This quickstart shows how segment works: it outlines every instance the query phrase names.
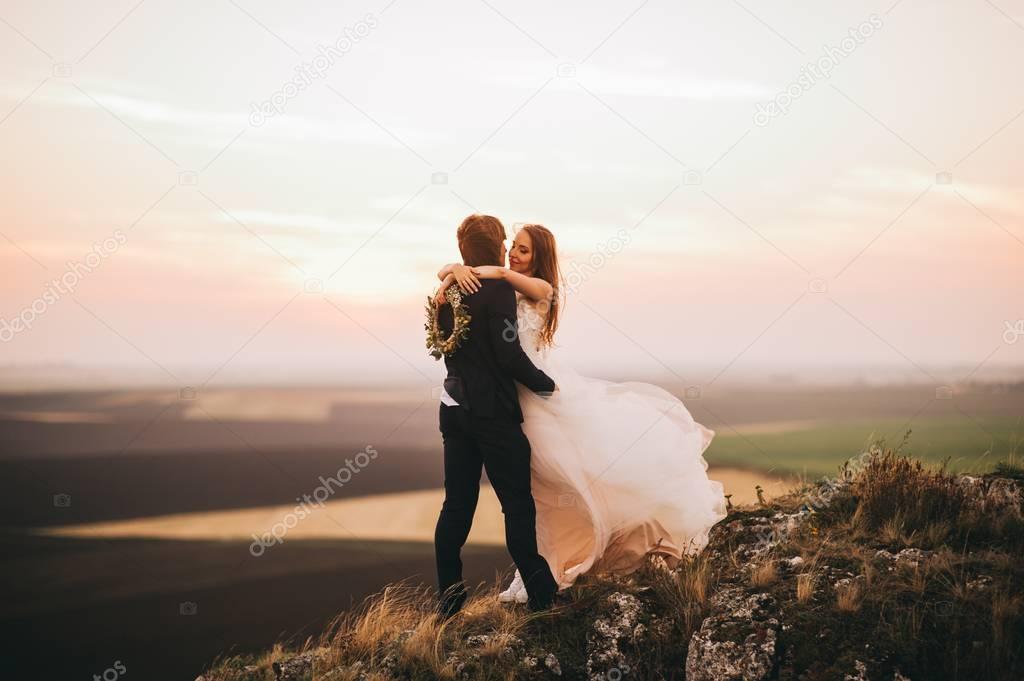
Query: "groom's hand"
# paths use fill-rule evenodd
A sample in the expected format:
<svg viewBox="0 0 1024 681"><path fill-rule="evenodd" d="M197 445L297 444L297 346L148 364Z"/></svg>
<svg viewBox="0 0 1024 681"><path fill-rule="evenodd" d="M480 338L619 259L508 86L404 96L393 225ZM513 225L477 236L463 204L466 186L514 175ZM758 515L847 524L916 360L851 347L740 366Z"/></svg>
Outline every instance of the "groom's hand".
<svg viewBox="0 0 1024 681"><path fill-rule="evenodd" d="M435 303L439 306L447 303L446 292L447 288L453 284L455 280L453 274L448 274L442 282L435 296Z"/></svg>

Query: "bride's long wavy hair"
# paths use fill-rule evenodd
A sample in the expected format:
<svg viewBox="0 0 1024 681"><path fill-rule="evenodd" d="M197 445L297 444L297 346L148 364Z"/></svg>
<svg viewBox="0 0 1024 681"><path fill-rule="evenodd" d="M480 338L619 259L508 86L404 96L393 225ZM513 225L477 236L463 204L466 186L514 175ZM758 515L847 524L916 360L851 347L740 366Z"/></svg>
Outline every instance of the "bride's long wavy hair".
<svg viewBox="0 0 1024 681"><path fill-rule="evenodd" d="M541 301L541 305L547 304L547 313L544 325L539 334L539 342L546 346L552 345L554 336L558 326L559 309L562 305L561 290L562 278L559 265L556 240L552 232L542 225L538 224L526 224L520 228L531 237L533 253L532 263L533 271L532 276L542 279L552 285L553 293L550 301Z"/></svg>

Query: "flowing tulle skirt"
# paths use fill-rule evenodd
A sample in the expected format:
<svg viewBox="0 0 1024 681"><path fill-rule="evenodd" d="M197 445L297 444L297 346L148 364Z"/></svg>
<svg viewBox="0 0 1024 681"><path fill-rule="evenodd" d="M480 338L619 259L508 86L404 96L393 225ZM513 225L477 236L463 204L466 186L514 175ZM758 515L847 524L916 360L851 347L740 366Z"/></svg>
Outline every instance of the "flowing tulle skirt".
<svg viewBox="0 0 1024 681"><path fill-rule="evenodd" d="M680 400L656 386L639 383L613 383L584 377L548 359L542 367L559 384L559 392L545 399L519 387L525 430L532 447L532 482L537 511L538 545L561 588L569 585L581 574L593 570L623 573L639 568L646 554L653 551L671 560L700 551L707 544L709 529L727 514L722 484L707 477L704 453L715 433L695 421Z"/></svg>

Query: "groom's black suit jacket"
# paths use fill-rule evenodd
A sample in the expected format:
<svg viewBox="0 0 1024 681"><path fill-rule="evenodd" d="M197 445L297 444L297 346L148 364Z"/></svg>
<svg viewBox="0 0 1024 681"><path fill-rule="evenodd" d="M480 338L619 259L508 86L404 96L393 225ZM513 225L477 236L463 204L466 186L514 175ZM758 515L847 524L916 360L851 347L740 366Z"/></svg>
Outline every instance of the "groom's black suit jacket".
<svg viewBox="0 0 1024 681"><path fill-rule="evenodd" d="M462 573L461 550L469 535L479 496L481 475L484 468L500 501L504 517L507 548L525 581L532 610L549 608L558 586L545 559L539 554L536 536L536 510L531 491L530 444L521 428L522 417L515 380L537 393L555 390L552 379L534 366L518 341L515 293L507 282L500 280L483 280L481 290L464 298L471 319L469 335L446 361L448 373L444 388L461 406L439 406L439 424L444 444L444 476L445 498L435 531L435 549L441 612L446 616L458 610L467 596ZM443 306L440 322L443 330L450 332L452 323L451 306Z"/></svg>
<svg viewBox="0 0 1024 681"><path fill-rule="evenodd" d="M554 381L535 366L523 350L518 339L515 294L511 286L503 280L485 279L476 293L462 296L471 319L469 336L461 344L454 354L445 358L448 376L445 382L445 389L460 405L474 415L487 418L509 418L520 424L523 419L514 381L518 381L533 392L552 392L555 387ZM440 326L446 334L452 330L453 318L450 306L444 305L439 316Z"/></svg>

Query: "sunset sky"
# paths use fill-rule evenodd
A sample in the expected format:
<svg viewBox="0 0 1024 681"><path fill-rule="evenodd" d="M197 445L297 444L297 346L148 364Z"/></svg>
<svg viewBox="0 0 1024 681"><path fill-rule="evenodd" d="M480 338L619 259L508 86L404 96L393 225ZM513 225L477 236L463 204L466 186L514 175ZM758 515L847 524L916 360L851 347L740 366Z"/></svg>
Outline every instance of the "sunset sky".
<svg viewBox="0 0 1024 681"><path fill-rule="evenodd" d="M440 265L456 259L454 228L471 211L495 214L507 224L541 222L556 234L570 285L559 346L581 367L608 372L702 371L737 379L749 372L872 365L930 380L933 366L983 368L1024 366L1024 285L1024 78L1024 0L921 2L818 3L522 2L467 0L444 2L129 1L0 3L0 269L0 325L28 315L32 327L0 334L0 366L22 369L58 363L118 372L140 370L168 383L270 379L434 380L440 371L423 349L422 305ZM80 270L73 294L52 296L52 285L106 240L109 247L91 272ZM786 92L786 113L764 114Z"/></svg>

